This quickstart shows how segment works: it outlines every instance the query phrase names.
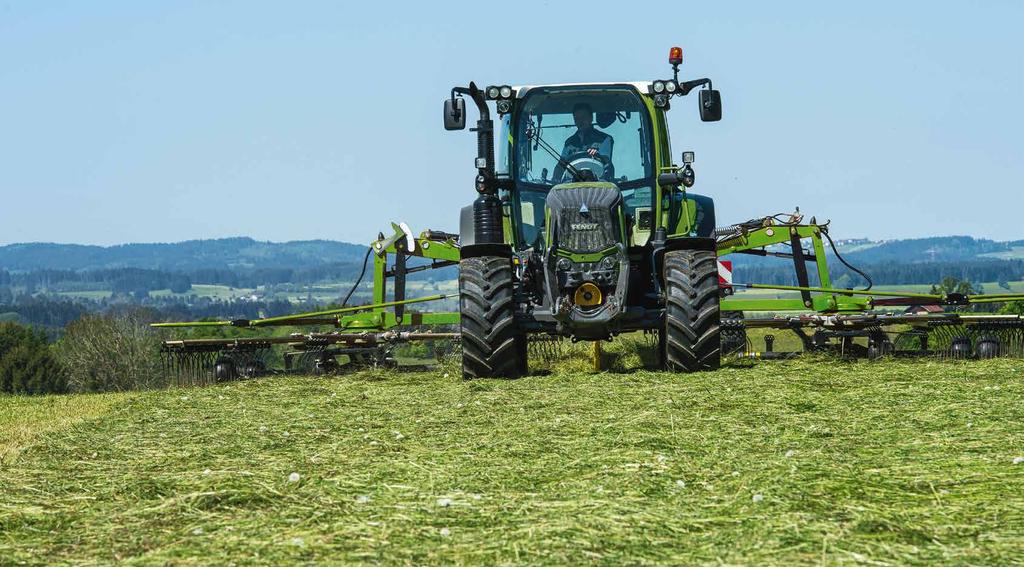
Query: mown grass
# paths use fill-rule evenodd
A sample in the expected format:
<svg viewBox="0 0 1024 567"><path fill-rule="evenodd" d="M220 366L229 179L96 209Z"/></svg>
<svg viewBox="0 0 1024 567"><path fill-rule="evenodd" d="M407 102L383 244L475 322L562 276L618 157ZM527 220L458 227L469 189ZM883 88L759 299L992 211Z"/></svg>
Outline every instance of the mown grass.
<svg viewBox="0 0 1024 567"><path fill-rule="evenodd" d="M1024 454L1024 361L851 363L808 359L728 368L715 373L680 375L638 371L591 374L575 370L544 373L519 380L461 382L450 369L423 373L366 372L334 378L278 377L206 388L145 393L119 399L117 406L37 437L0 467L0 563L88 562L191 563L265 562L506 563L734 563L754 564L835 563L1021 563L1024 559L1024 464L1013 461ZM18 407L53 404L54 397L17 401Z"/></svg>
<svg viewBox="0 0 1024 567"><path fill-rule="evenodd" d="M84 420L98 418L120 403L125 401L133 394L125 393L99 394L34 397L0 395L0 468L5 461L11 460L25 447L50 434L57 434Z"/></svg>

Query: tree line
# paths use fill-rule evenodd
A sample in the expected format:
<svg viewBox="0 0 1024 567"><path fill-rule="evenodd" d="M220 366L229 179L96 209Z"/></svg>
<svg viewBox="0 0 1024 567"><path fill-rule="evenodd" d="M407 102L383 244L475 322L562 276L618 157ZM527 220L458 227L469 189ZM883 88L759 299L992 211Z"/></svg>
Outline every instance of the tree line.
<svg viewBox="0 0 1024 567"><path fill-rule="evenodd" d="M328 282L351 281L357 278L363 263L340 262L305 268L208 268L185 271L174 271L139 268L123 268L76 270L47 269L24 271L11 271L0 269L0 303L4 303L5 295L2 289L16 288L30 294L40 290L55 291L74 291L109 290L118 293L134 293L168 289L175 293L184 293L190 290L193 284L221 285L234 288L253 288L291 283L303 285ZM440 270L429 270L408 274L408 280L440 280L457 278L457 273L453 267ZM367 266L367 272L372 270L372 259ZM410 261L410 267L419 263Z"/></svg>
<svg viewBox="0 0 1024 567"><path fill-rule="evenodd" d="M98 301L61 299L44 296L20 296L10 303L0 303L0 321L17 322L33 326L51 337L57 337L68 324L88 314L103 313L122 310L141 304L130 295L116 301ZM222 300L210 298L198 298L190 304L179 300L147 301L146 305L155 320L174 321L208 319L250 319L287 315L302 309L314 309L320 306L315 304L297 306L286 300Z"/></svg>

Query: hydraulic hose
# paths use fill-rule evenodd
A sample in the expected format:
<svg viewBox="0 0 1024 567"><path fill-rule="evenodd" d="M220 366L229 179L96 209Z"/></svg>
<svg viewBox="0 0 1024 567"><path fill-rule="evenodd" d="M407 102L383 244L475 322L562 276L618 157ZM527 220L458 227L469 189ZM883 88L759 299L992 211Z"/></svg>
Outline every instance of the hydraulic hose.
<svg viewBox="0 0 1024 567"><path fill-rule="evenodd" d="M867 282L867 287L862 291L868 291L873 287L873 283L871 279L867 274L848 263L839 253L835 244L826 230L822 230L821 233L826 237L833 252L838 260L845 266L852 271L858 274Z"/></svg>
<svg viewBox="0 0 1024 567"><path fill-rule="evenodd" d="M360 284L365 274L368 263L368 261L372 248L368 247L363 262L361 271L355 283L349 291L341 303L341 307L345 307L349 300Z"/></svg>

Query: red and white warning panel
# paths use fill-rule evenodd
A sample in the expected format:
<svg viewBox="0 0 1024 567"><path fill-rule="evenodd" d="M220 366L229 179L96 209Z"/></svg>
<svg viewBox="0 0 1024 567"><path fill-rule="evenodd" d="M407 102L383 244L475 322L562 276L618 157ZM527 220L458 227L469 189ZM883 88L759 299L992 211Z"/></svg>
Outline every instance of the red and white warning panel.
<svg viewBox="0 0 1024 567"><path fill-rule="evenodd" d="M718 260L718 270L720 287L724 287L731 288L733 281L733 269L731 260Z"/></svg>

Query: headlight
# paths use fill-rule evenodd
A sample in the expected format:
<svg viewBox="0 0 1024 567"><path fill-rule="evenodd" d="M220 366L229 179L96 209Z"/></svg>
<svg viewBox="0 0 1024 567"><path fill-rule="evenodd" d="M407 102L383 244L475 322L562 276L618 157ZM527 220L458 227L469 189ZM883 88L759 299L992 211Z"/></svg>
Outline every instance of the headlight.
<svg viewBox="0 0 1024 567"><path fill-rule="evenodd" d="M652 87L654 92L657 93L661 93L665 91L665 83L661 81L655 81Z"/></svg>
<svg viewBox="0 0 1024 567"><path fill-rule="evenodd" d="M499 87L493 86L487 87L487 97L490 99L498 99L500 91Z"/></svg>
<svg viewBox="0 0 1024 567"><path fill-rule="evenodd" d="M667 81L665 85L665 88L668 93L673 93L677 90L678 86L677 85L674 81Z"/></svg>
<svg viewBox="0 0 1024 567"><path fill-rule="evenodd" d="M566 258L560 258L557 263L557 268L561 271L569 271L572 267L572 263Z"/></svg>
<svg viewBox="0 0 1024 567"><path fill-rule="evenodd" d="M612 270L614 267L616 262L613 256L607 256L603 258L599 262L600 269L605 270Z"/></svg>
<svg viewBox="0 0 1024 567"><path fill-rule="evenodd" d="M500 89L500 96L503 98L507 98L511 97L512 93L512 90L510 86L502 86Z"/></svg>

